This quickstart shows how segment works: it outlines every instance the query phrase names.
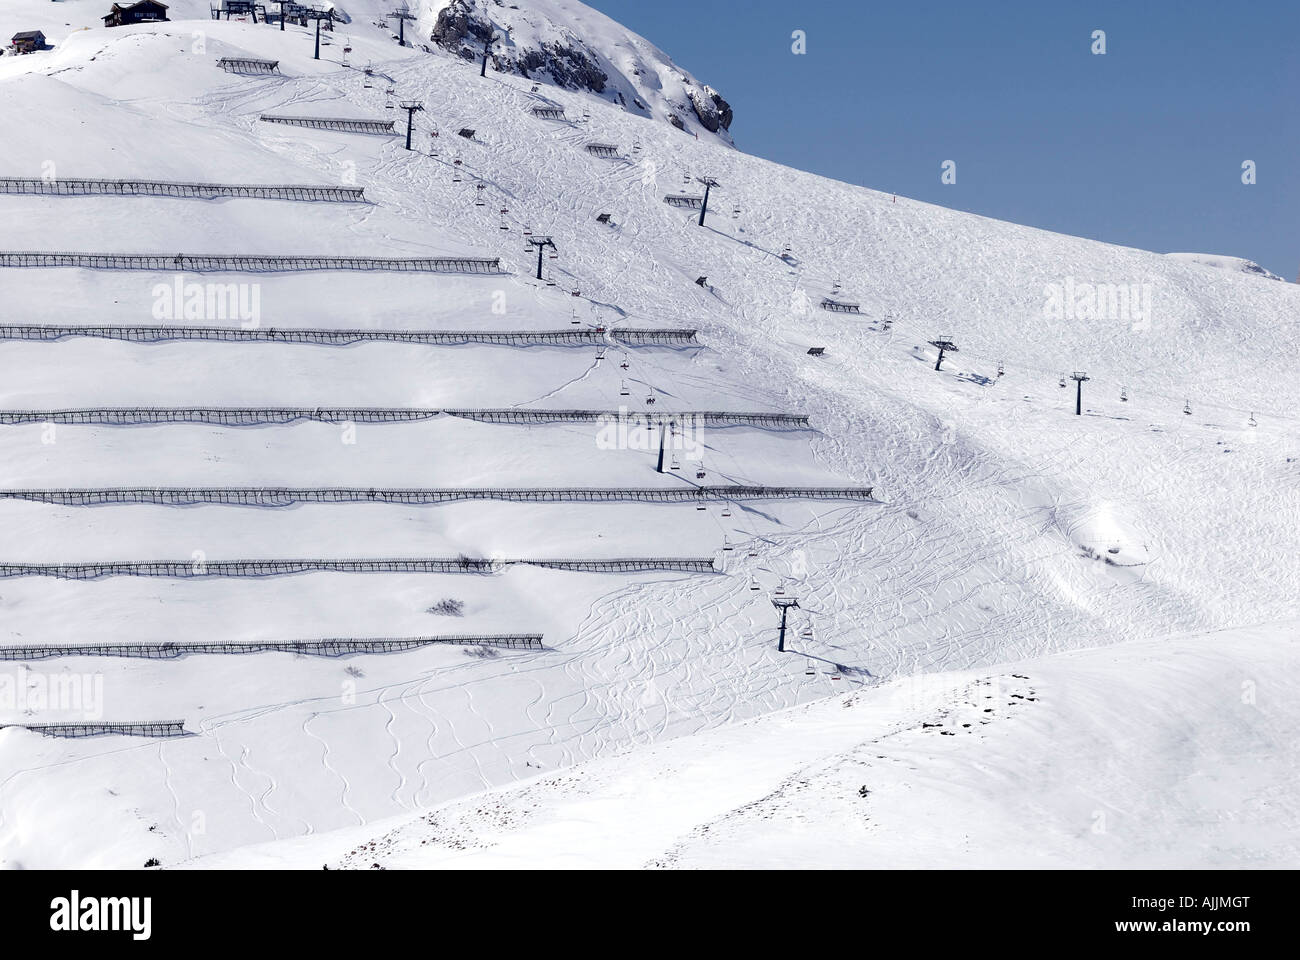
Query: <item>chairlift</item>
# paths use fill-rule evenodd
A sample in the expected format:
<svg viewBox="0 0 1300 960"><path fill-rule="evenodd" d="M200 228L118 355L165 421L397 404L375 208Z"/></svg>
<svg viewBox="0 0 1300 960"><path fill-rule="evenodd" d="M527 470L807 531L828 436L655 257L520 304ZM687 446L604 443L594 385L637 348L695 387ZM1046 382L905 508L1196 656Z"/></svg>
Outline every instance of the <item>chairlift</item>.
<svg viewBox="0 0 1300 960"><path fill-rule="evenodd" d="M654 405L656 402L655 395L651 394L647 396L646 401L645 401L647 405Z"/></svg>
<svg viewBox="0 0 1300 960"><path fill-rule="evenodd" d="M630 391L626 380L622 380L619 395L622 396L630 396Z"/></svg>
<svg viewBox="0 0 1300 960"><path fill-rule="evenodd" d="M1252 428L1257 426L1257 422L1254 416L1253 412L1251 412L1249 417L1248 424Z"/></svg>
<svg viewBox="0 0 1300 960"><path fill-rule="evenodd" d="M808 658L806 662L805 676L815 676L815 668L812 659Z"/></svg>
<svg viewBox="0 0 1300 960"><path fill-rule="evenodd" d="M625 356L620 364L620 368L625 371L629 369L629 363Z"/></svg>
<svg viewBox="0 0 1300 960"><path fill-rule="evenodd" d="M731 512L729 506L724 506L724 507L721 513L721 517L731 517Z"/></svg>
<svg viewBox="0 0 1300 960"><path fill-rule="evenodd" d="M758 592L761 588L756 578L751 578L749 589L754 592Z"/></svg>
<svg viewBox="0 0 1300 960"><path fill-rule="evenodd" d="M1192 412L1190 408L1190 401L1185 399L1185 403L1183 412L1189 416Z"/></svg>
<svg viewBox="0 0 1300 960"><path fill-rule="evenodd" d="M1066 387L1066 379L1063 373L1059 379L1059 385L1062 389Z"/></svg>
<svg viewBox="0 0 1300 960"><path fill-rule="evenodd" d="M599 348L596 357L596 362L598 363L604 360L606 356L606 348Z"/></svg>
<svg viewBox="0 0 1300 960"><path fill-rule="evenodd" d="M706 478L707 474L702 465L697 468L696 475L696 479L702 480Z"/></svg>
<svg viewBox="0 0 1300 960"><path fill-rule="evenodd" d="M1121 388L1120 400L1123 402L1127 402L1129 398L1127 396L1127 390L1126 386Z"/></svg>
<svg viewBox="0 0 1300 960"><path fill-rule="evenodd" d="M997 376L1002 377L1005 372L1003 362L999 361L997 369Z"/></svg>
<svg viewBox="0 0 1300 960"><path fill-rule="evenodd" d="M724 534L724 544L722 548L724 552L731 552L735 549L730 543L727 537Z"/></svg>
<svg viewBox="0 0 1300 960"><path fill-rule="evenodd" d="M677 457L674 455L671 459L670 466L670 470L675 471L680 471L681 467Z"/></svg>

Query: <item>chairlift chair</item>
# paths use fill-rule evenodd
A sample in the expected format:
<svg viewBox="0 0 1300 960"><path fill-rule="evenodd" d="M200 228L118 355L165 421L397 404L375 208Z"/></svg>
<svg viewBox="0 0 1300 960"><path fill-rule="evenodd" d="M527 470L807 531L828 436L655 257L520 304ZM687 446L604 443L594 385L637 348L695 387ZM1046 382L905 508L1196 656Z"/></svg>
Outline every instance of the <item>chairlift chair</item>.
<svg viewBox="0 0 1300 960"><path fill-rule="evenodd" d="M751 578L749 589L754 592L758 592L761 588L758 582L755 578Z"/></svg>
<svg viewBox="0 0 1300 960"><path fill-rule="evenodd" d="M720 516L725 517L731 517L731 512L729 506L724 506Z"/></svg>
<svg viewBox="0 0 1300 960"><path fill-rule="evenodd" d="M1121 388L1120 400L1123 402L1127 402L1128 400L1126 386Z"/></svg>
<svg viewBox="0 0 1300 960"><path fill-rule="evenodd" d="M1251 412L1249 417L1248 424L1252 428L1257 426L1257 422L1254 416L1253 412Z"/></svg>
<svg viewBox="0 0 1300 960"><path fill-rule="evenodd" d="M626 380L622 380L620 390L619 396L630 396L630 391Z"/></svg>
<svg viewBox="0 0 1300 960"><path fill-rule="evenodd" d="M706 478L707 474L702 465L697 468L696 474L696 478L701 480Z"/></svg>
<svg viewBox="0 0 1300 960"><path fill-rule="evenodd" d="M1190 401L1185 399L1185 403L1183 412L1189 416L1192 412L1190 408Z"/></svg>
<svg viewBox="0 0 1300 960"><path fill-rule="evenodd" d="M1063 373L1059 379L1059 385L1062 389L1066 387L1066 379Z"/></svg>
<svg viewBox="0 0 1300 960"><path fill-rule="evenodd" d="M647 405L655 405L656 399L653 394L647 396L646 401L645 401Z"/></svg>
<svg viewBox="0 0 1300 960"><path fill-rule="evenodd" d="M680 471L681 467L676 455L674 455L671 460L670 465L670 470L675 471Z"/></svg>

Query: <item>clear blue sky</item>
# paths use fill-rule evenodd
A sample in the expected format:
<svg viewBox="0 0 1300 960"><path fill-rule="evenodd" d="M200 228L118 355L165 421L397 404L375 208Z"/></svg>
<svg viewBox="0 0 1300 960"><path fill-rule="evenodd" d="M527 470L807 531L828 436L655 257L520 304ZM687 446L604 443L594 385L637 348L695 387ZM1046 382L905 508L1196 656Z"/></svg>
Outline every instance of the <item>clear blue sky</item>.
<svg viewBox="0 0 1300 960"><path fill-rule="evenodd" d="M659 45L682 66L723 93L737 112L732 131L741 150L826 176L1019 223L1162 252L1183 251L1244 256L1293 281L1300 272L1300 0L895 0L889 4L867 0L584 0ZM940 184L941 163L957 162L957 184ZM1107 55L1091 54L1091 33L1106 31ZM791 53L791 33L807 32L807 55ZM1242 162L1257 163L1257 184L1242 185Z"/></svg>

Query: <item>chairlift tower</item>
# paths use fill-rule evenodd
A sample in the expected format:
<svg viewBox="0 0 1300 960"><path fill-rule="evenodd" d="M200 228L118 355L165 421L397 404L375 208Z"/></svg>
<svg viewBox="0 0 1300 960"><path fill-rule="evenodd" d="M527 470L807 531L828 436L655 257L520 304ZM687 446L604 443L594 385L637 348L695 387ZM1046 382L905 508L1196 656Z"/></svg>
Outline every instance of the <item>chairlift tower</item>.
<svg viewBox="0 0 1300 960"><path fill-rule="evenodd" d="M424 107L422 101L399 101L399 107L408 112L408 122L405 147L408 151L412 149L413 116L415 112L423 111Z"/></svg>
<svg viewBox="0 0 1300 960"><path fill-rule="evenodd" d="M938 349L939 353L935 368L935 371L940 371L943 360L946 352L958 352L957 346L947 337L942 337L928 343Z"/></svg>
<svg viewBox="0 0 1300 960"><path fill-rule="evenodd" d="M312 19L316 21L315 36L315 50L313 59L320 60L320 39L321 21L327 19L332 23L334 15L333 9L325 10L315 9L313 8L305 10L303 15L308 19Z"/></svg>
<svg viewBox="0 0 1300 960"><path fill-rule="evenodd" d="M784 643L787 627L787 619L790 609L799 607L797 599L793 597L773 597L772 602L774 606L780 613L778 652L784 652Z"/></svg>
<svg viewBox="0 0 1300 960"><path fill-rule="evenodd" d="M1072 373L1071 377L1076 383L1076 416L1081 416L1082 411L1081 402L1081 397L1082 383L1090 379L1085 372L1076 371Z"/></svg>
<svg viewBox="0 0 1300 960"><path fill-rule="evenodd" d="M701 205L701 209L698 222L700 226L704 225L708 207L709 194L711 188L721 186L715 178L706 176L707 177L697 177L696 180L704 185L705 189Z"/></svg>
<svg viewBox="0 0 1300 960"><path fill-rule="evenodd" d="M401 9L390 12L387 16L395 18L399 20L399 45L405 46L404 33L404 25L407 20L413 20L417 19L415 15L410 12L408 8L404 7Z"/></svg>
<svg viewBox="0 0 1300 960"><path fill-rule="evenodd" d="M538 251L537 277L538 281L543 279L542 271L544 250L548 246L557 251L558 249L550 236L531 236L527 241L529 245L536 246Z"/></svg>
<svg viewBox="0 0 1300 960"><path fill-rule="evenodd" d="M492 44L499 39L498 35L491 32L484 42L484 46L481 64L480 76L485 78L487 64Z"/></svg>

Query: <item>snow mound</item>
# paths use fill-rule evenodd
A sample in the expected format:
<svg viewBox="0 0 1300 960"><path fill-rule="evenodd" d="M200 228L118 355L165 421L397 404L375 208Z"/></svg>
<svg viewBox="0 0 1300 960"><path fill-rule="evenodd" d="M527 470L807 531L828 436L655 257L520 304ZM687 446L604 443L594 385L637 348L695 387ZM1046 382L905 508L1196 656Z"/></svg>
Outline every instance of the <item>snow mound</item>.
<svg viewBox="0 0 1300 960"><path fill-rule="evenodd" d="M1170 253L1165 256L1184 262L1197 264L1221 270L1258 276L1274 280L1284 279L1272 273L1255 262L1242 258L1192 253Z"/></svg>

